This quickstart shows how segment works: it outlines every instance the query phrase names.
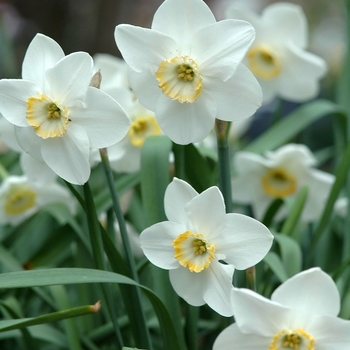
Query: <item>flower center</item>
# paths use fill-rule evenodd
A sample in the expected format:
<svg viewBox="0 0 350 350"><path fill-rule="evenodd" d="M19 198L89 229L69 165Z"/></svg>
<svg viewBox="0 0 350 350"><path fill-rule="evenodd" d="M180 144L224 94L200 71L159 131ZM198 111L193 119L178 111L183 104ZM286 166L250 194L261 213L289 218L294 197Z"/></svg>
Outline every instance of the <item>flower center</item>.
<svg viewBox="0 0 350 350"><path fill-rule="evenodd" d="M172 99L177 100L182 103L187 102L192 103L198 98L202 91L202 79L198 71L198 64L188 56L176 56L174 58L162 61L156 73L156 78L158 82L158 86L162 89L163 93Z"/></svg>
<svg viewBox="0 0 350 350"><path fill-rule="evenodd" d="M21 214L31 208L34 207L36 199L36 193L30 189L18 187L13 187L8 195L4 204L4 210L7 214L12 215L17 215Z"/></svg>
<svg viewBox="0 0 350 350"><path fill-rule="evenodd" d="M259 78L266 79L264 80L269 80L278 76L281 72L281 63L277 54L270 48L264 45L251 48L248 52L247 56L250 70Z"/></svg>
<svg viewBox="0 0 350 350"><path fill-rule="evenodd" d="M267 171L265 175L261 178L262 186L265 193L270 196L282 198L292 194L296 192L296 181L295 177L287 173L284 169L278 168L272 168Z"/></svg>
<svg viewBox="0 0 350 350"><path fill-rule="evenodd" d="M62 108L57 105L51 98L43 94L39 94L39 97L31 97L27 99L26 103L27 105L26 118L29 124L34 127L36 134L44 139L49 138L59 137L63 135L66 131L66 129L70 121L68 108Z"/></svg>
<svg viewBox="0 0 350 350"><path fill-rule="evenodd" d="M285 349L294 350L314 350L315 348L314 343L315 345L315 339L309 334L302 329L297 329L292 331L290 330L283 330L275 334L269 347L269 350L281 350Z"/></svg>
<svg viewBox="0 0 350 350"><path fill-rule="evenodd" d="M186 231L178 236L174 241L173 239L173 244L175 251L174 255L181 265L188 268L192 272L200 272L209 266L212 259L214 259L215 246L209 244L202 234L195 234L190 231Z"/></svg>
<svg viewBox="0 0 350 350"><path fill-rule="evenodd" d="M136 147L142 147L146 138L153 135L157 135L161 133L161 130L156 120L153 116L143 116L145 117L140 117L133 121L130 128L128 133L130 140L131 144Z"/></svg>

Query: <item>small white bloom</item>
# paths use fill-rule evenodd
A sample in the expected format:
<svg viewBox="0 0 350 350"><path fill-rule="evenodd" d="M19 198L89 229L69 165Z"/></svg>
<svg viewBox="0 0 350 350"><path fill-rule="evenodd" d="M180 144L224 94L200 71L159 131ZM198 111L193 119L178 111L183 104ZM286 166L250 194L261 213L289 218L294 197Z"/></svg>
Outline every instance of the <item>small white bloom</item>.
<svg viewBox="0 0 350 350"><path fill-rule="evenodd" d="M316 96L319 90L319 81L325 74L327 69L325 61L321 58L306 51L308 39L307 21L301 7L295 4L281 2L273 4L265 8L261 16L242 8L230 7L227 12L227 17L246 20L252 24L256 31L256 38L248 52L245 61L258 80L262 88L265 103L269 102L273 97L278 96L287 100L298 102L306 101Z"/></svg>
<svg viewBox="0 0 350 350"><path fill-rule="evenodd" d="M340 310L340 297L336 286L332 279L319 268L313 268L302 272L289 279L276 289L272 295L270 300L248 289L235 289L232 293L232 301L236 323L231 325L221 332L214 344L213 350L240 350L244 349L255 350L285 350L289 349L302 350L349 350L350 338L350 321L341 319L337 317Z"/></svg>
<svg viewBox="0 0 350 350"><path fill-rule="evenodd" d="M65 56L59 45L51 39L38 33L32 41L28 48L23 62L22 75L23 79L4 79L0 81L0 110L4 117L15 126L17 140L22 148L33 157L45 162L57 175L74 184L83 184L88 180L90 173L90 167L89 160L90 148L101 148L106 147L120 140L127 132L130 122L124 111L117 102L101 90L89 86L92 75L92 59L87 53L79 52Z"/></svg>
<svg viewBox="0 0 350 350"><path fill-rule="evenodd" d="M308 190L307 198L302 215L302 219L308 222L317 219L321 214L334 181L334 176L325 172L315 169L316 160L308 148L304 145L288 144L272 152L267 152L265 157L249 152L237 152L234 161L235 166L237 173L237 177L233 179L232 186L233 200L238 203L245 204L251 204L255 215L258 219L262 218L266 210L273 200L277 198L291 198L295 196L302 187L306 186ZM277 218L283 218L286 214L286 207L279 211Z"/></svg>
<svg viewBox="0 0 350 350"><path fill-rule="evenodd" d="M254 30L248 22L234 20L227 20L216 22L212 12L202 0L165 0L155 13L151 30L129 25L120 25L115 28L115 40L126 62L130 66L129 81L132 88L142 105L155 112L158 123L166 135L178 144L186 144L203 140L209 133L214 125L215 118L229 121L238 120L251 116L261 104L262 95L260 87L253 75L241 62L254 38Z"/></svg>
<svg viewBox="0 0 350 350"><path fill-rule="evenodd" d="M17 225L34 214L40 209L46 207L44 206L50 203L64 203L69 209L71 213L75 213L75 202L67 188L64 187L52 181L45 184L45 186L41 186L36 183L28 181L27 177L23 176L8 176L3 182L0 187L0 224L6 224Z"/></svg>
<svg viewBox="0 0 350 350"><path fill-rule="evenodd" d="M161 268L169 270L170 281L175 291L191 305L198 306L207 303L210 307L223 316L232 316L232 307L230 303L230 295L232 288L232 277L235 269L245 269L259 262L267 253L271 246L273 237L267 228L258 221L240 214L226 214L223 197L217 187L212 187L199 194L187 183L175 178L167 188L164 201L166 215L169 221L158 223L144 230L140 235L141 247L146 257L155 265ZM227 264L219 262L224 260Z"/></svg>

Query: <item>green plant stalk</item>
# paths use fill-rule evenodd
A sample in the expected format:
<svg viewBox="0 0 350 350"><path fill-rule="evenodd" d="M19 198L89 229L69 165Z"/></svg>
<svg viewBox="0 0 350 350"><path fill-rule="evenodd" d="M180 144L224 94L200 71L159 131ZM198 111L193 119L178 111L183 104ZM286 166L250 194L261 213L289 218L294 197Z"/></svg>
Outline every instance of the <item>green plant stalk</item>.
<svg viewBox="0 0 350 350"><path fill-rule="evenodd" d="M175 158L175 162L174 160L175 166L175 176L180 179L185 179L185 149L183 145L178 145L180 144L173 143L173 150Z"/></svg>
<svg viewBox="0 0 350 350"><path fill-rule="evenodd" d="M187 345L187 348L193 350L197 350L198 346L197 347L198 341L197 336L198 332L197 328L199 315L199 308L188 304L186 306L185 333L185 337Z"/></svg>
<svg viewBox="0 0 350 350"><path fill-rule="evenodd" d="M254 266L247 268L245 272L247 273L246 274L247 288L252 290L255 291L256 291L256 270L255 266Z"/></svg>
<svg viewBox="0 0 350 350"><path fill-rule="evenodd" d="M87 181L83 186L85 201L86 216L87 218L90 238L94 259L97 269L102 270L106 270L104 258L103 253L103 245L100 233L100 224L98 220L92 195L90 187ZM114 325L117 342L116 346L120 350L123 346L123 341L121 333L119 327L115 307L113 307L113 300L111 296L110 290L109 286L101 285L107 304L107 305L112 321Z"/></svg>
<svg viewBox="0 0 350 350"><path fill-rule="evenodd" d="M63 320L74 317L81 316L98 312L100 309L100 304L98 301L96 304L83 306L55 312L40 316L32 318L26 319L14 319L12 324L7 326L1 327L0 325L0 332L11 331L9 330L19 329L31 326L57 321Z"/></svg>
<svg viewBox="0 0 350 350"><path fill-rule="evenodd" d="M232 200L231 177L230 164L230 158L228 140L227 135L229 127L229 122L223 121L216 119L215 126L216 135L217 139L218 159L219 167L219 187L223 195L226 207L226 213L232 213L233 209Z"/></svg>
<svg viewBox="0 0 350 350"><path fill-rule="evenodd" d="M131 277L137 282L139 282L135 261L132 252L128 234L123 213L120 204L119 198L116 190L114 184L114 180L113 175L108 156L107 149L100 149L100 155L103 167L106 177L112 200L113 205L113 209L116 215L122 239L128 269ZM143 335L142 339L146 342L146 347L150 350L152 349L152 345L148 329L146 323L146 319L142 305L140 289L136 287L135 299L134 297L135 308L139 310L140 324L141 322L142 328L140 331Z"/></svg>

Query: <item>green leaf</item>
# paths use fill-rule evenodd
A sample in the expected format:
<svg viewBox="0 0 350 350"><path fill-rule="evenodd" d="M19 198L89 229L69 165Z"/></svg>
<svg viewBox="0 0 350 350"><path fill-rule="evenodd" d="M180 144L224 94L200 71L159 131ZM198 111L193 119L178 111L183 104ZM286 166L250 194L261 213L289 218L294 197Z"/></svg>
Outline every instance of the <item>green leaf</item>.
<svg viewBox="0 0 350 350"><path fill-rule="evenodd" d="M263 260L269 267L273 272L278 279L282 283L288 279L288 275L285 269L285 267L277 253L270 251L265 257Z"/></svg>
<svg viewBox="0 0 350 350"><path fill-rule="evenodd" d="M259 153L263 153L268 150L272 150L280 146L289 141L313 122L327 115L335 115L340 118L345 122L347 118L346 114L343 108L333 102L326 100L317 100L303 105L282 119L266 131L259 137L247 145L244 149L244 151Z"/></svg>

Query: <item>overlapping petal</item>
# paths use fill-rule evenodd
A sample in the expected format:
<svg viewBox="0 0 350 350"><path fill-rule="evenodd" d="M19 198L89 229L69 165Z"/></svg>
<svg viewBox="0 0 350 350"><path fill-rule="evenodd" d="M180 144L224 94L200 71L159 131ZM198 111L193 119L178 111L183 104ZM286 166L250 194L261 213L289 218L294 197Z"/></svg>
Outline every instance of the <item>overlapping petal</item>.
<svg viewBox="0 0 350 350"><path fill-rule="evenodd" d="M41 153L41 148L42 142L43 140L36 135L34 128L28 127L15 127L15 132L16 138L18 142L22 149L36 159L40 161L44 160L43 159Z"/></svg>

